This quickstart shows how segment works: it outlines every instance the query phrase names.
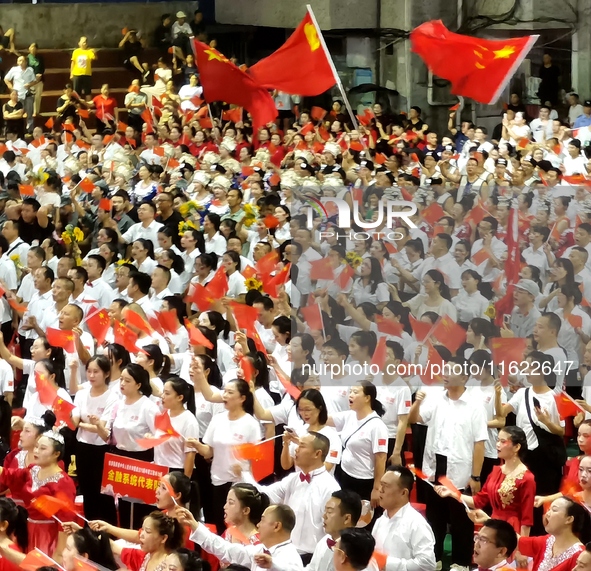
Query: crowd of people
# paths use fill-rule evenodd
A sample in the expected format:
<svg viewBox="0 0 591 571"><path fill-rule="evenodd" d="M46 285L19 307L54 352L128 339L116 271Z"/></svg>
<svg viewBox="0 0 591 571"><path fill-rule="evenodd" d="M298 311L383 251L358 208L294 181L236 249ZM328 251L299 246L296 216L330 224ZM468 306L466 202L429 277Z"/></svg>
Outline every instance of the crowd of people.
<svg viewBox="0 0 591 571"><path fill-rule="evenodd" d="M126 30L121 43L131 75L126 120L115 121L115 105L107 86L91 101L93 53L83 37L72 59L72 85L67 85L50 126L33 128L30 137L9 122L0 167L0 309L0 432L4 461L0 477L0 567L13 570L39 551L71 571L85 558L107 569L141 571L223 569L433 571L443 569L445 535L451 534L451 569L519 567L540 571L583 569L591 563L591 399L588 384L591 361L591 200L588 189L591 100L581 106L573 93L563 118L543 102L534 120L513 94L494 132L451 115L447 131L430 128L418 107L394 114L376 104L353 120L336 98L330 109L309 108L287 93L273 93L279 119L254 133L246 110L205 100L186 38L198 33L182 12L163 18L157 41L164 51L151 87L138 31ZM155 506L103 494L103 467L108 453L169 468L155 489ZM382 211L385 201L408 201L408 220L391 229ZM19 106L19 87L37 78L22 55L11 101ZM261 457L242 455L272 443L273 463L265 474L256 473ZM332 198L346 202L354 214L351 231L341 228ZM566 443L576 432L582 454L567 460ZM61 508L48 515L47 497L59 498ZM94 109L98 128L90 130L84 122Z"/></svg>

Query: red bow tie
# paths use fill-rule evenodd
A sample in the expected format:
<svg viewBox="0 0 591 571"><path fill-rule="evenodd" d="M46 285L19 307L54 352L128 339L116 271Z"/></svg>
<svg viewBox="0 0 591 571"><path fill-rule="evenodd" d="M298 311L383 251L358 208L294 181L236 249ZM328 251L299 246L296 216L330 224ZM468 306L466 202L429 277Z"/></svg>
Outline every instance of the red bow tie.
<svg viewBox="0 0 591 571"><path fill-rule="evenodd" d="M263 553L266 555L271 555L270 551L267 549L263 549Z"/></svg>
<svg viewBox="0 0 591 571"><path fill-rule="evenodd" d="M336 541L331 538L327 538L327 543L328 547L332 550L332 548L336 545Z"/></svg>
<svg viewBox="0 0 591 571"><path fill-rule="evenodd" d="M87 286L92 288L93 286L93 285L89 280L86 284Z"/></svg>
<svg viewBox="0 0 591 571"><path fill-rule="evenodd" d="M310 474L306 474L304 475L301 471L299 475L301 481L303 482L305 481L309 483L311 482L311 478Z"/></svg>

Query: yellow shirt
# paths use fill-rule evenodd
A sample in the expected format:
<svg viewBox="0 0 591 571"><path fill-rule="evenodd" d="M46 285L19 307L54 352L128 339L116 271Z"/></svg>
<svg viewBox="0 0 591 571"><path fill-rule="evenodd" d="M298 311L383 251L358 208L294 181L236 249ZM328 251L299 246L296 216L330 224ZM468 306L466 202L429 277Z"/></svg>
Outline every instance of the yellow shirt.
<svg viewBox="0 0 591 571"><path fill-rule="evenodd" d="M93 50L85 50L78 48L72 53L72 60L73 64L72 73L73 76L92 75L92 62L96 57Z"/></svg>

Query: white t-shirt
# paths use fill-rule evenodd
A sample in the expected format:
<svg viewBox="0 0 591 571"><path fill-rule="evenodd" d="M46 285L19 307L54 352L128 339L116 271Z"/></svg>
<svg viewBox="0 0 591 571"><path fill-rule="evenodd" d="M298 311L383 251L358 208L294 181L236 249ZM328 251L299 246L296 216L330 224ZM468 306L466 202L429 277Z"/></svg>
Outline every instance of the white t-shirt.
<svg viewBox="0 0 591 571"><path fill-rule="evenodd" d="M231 482L239 481L231 467L240 462L234 455L233 446L241 444L260 442L260 426L258 422L253 416L246 414L234 421L229 419L228 412L224 412L213 417L203 438L203 443L213 448L213 458L211 468L211 479L213 485L218 486ZM246 464L242 469L249 469Z"/></svg>
<svg viewBox="0 0 591 571"><path fill-rule="evenodd" d="M410 389L406 383L400 378L390 385L381 385L377 386L377 400L382 403L386 411L382 420L387 426L389 438L395 438L400 415L408 415L412 402Z"/></svg>
<svg viewBox="0 0 591 571"><path fill-rule="evenodd" d="M76 393L73 404L77 407L72 411L72 417L79 418L81 422L88 423L91 415L97 416L100 420L105 422L109 429L115 412L115 408L120 399L120 395L108 389L101 395L96 397L91 396L91 386L88 384ZM97 434L79 427L76 437L78 441L87 444L98 446L103 446L108 444Z"/></svg>
<svg viewBox="0 0 591 571"><path fill-rule="evenodd" d="M154 448L154 460L155 464L172 468L178 468L183 469L185 461L185 454L195 452L195 449L186 445L183 439L177 437L173 438ZM186 410L179 415L174 417L170 417L171 424L175 431L182 435L184 439L189 438L199 438L199 426L196 418L190 411ZM155 435L160 437L160 432Z"/></svg>
<svg viewBox="0 0 591 571"><path fill-rule="evenodd" d="M211 403L205 399L202 393L196 391L195 396L196 417L199 427L199 434L205 434L213 416L225 412L225 406L221 403ZM216 393L222 392L216 387L211 386L212 391Z"/></svg>
<svg viewBox="0 0 591 571"><path fill-rule="evenodd" d="M116 447L122 450L139 452L146 450L136 443L137 439L145 438L147 434L155 434L155 428L154 424L155 418L159 411L157 405L146 396L142 396L138 401L131 405L127 405L123 400L119 405L112 429L112 433L116 443Z"/></svg>
<svg viewBox="0 0 591 571"><path fill-rule="evenodd" d="M325 426L318 431L329 439L329 451L325 461L326 462L334 465L330 473L334 475L334 466L340 463L342 454L342 442L340 437L335 428L330 426ZM298 437L302 437L308 433L309 425L306 424L296 430ZM295 457L295 452L298 445L292 442L289 445L289 451L291 458ZM296 471L301 471L296 465Z"/></svg>
<svg viewBox="0 0 591 571"><path fill-rule="evenodd" d="M552 422L564 427L565 423L560 418L556 405L555 398L555 394L552 390L542 394L534 393L532 389L521 388L517 391L510 400L508 404L512 407L516 414L516 425L524 430L527 440L528 449L533 450L537 448L539 443L528 417L526 403L525 399L526 391L528 392L531 417L534 423L544 430L548 430L537 418L533 400L534 396L538 401L542 409L547 411Z"/></svg>
<svg viewBox="0 0 591 571"><path fill-rule="evenodd" d="M332 417L336 430L340 433L343 444L341 463L342 470L348 475L357 479L369 480L374 478L375 454L388 452L388 429L377 413L373 412L362 420L358 420L354 410L334 414Z"/></svg>
<svg viewBox="0 0 591 571"><path fill-rule="evenodd" d="M14 392L14 372L12 368L6 360L0 358L0 395L5 395L3 394Z"/></svg>

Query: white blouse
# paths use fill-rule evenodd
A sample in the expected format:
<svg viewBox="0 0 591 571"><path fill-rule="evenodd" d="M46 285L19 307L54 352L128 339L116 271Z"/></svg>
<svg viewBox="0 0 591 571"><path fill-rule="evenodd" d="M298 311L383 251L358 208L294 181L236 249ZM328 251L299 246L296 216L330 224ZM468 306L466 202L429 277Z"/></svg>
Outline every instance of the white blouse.
<svg viewBox="0 0 591 571"><path fill-rule="evenodd" d="M117 448L121 450L137 452L146 450L136 443L137 439L145 438L147 434L155 434L156 430L154 424L155 418L159 413L158 406L146 396L142 396L138 401L131 405L126 405L124 399L119 405L112 429L112 434L115 440Z"/></svg>

